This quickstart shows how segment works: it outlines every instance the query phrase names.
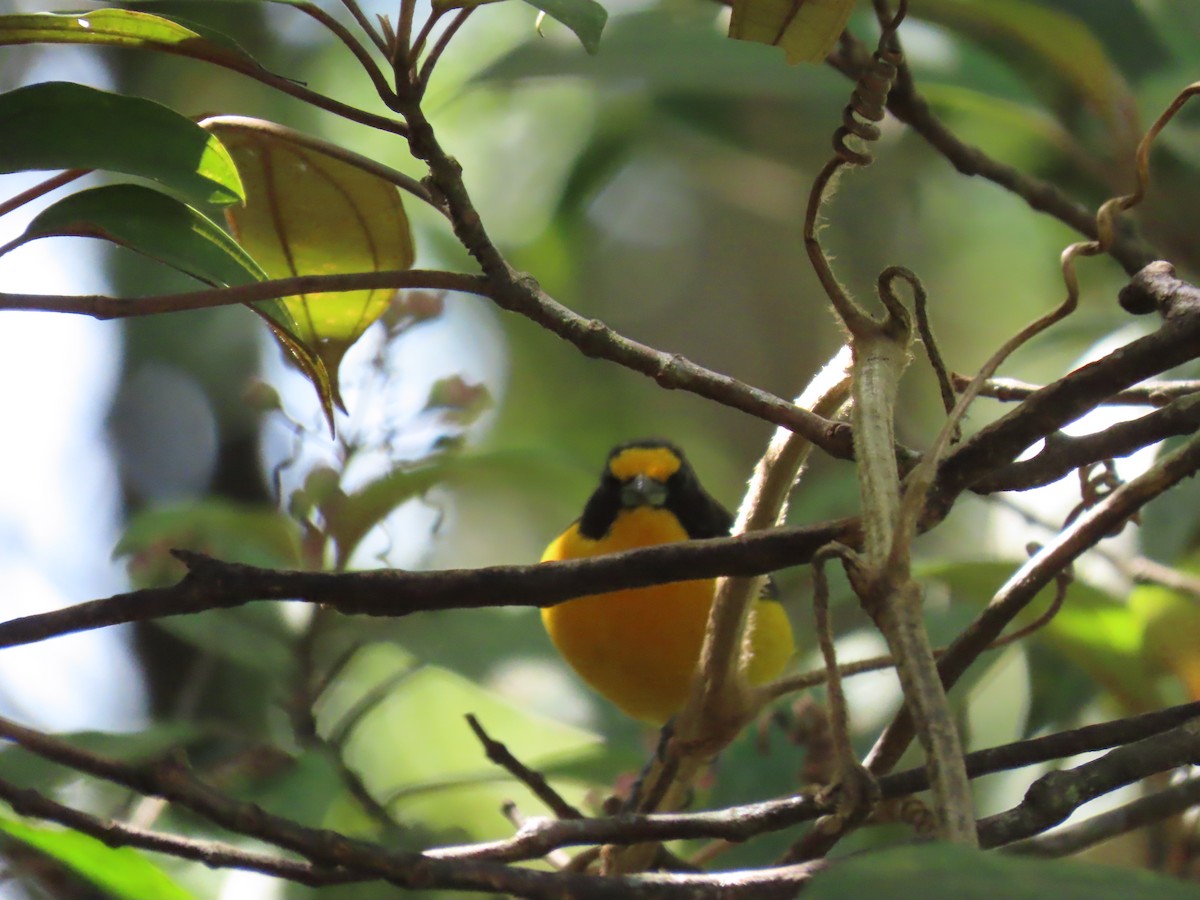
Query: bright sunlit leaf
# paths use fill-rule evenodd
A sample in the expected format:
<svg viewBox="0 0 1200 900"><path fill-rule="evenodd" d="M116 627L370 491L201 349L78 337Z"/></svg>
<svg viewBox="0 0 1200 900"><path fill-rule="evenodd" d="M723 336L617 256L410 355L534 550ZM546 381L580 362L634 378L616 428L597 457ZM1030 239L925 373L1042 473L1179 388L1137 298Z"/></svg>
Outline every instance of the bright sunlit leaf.
<svg viewBox="0 0 1200 900"><path fill-rule="evenodd" d="M225 211L238 241L272 278L408 269L415 255L411 230L396 186L376 175L307 146L301 146L277 134L219 123L211 126L234 157L246 187L247 205ZM387 309L395 291L386 289L296 295L283 301L298 324L295 336L321 359L329 375L328 394L317 384L328 412L329 400L341 406L337 388L337 368L346 351Z"/></svg>
<svg viewBox="0 0 1200 900"><path fill-rule="evenodd" d="M846 25L855 5L855 0L734 0L729 29L730 38L761 43L782 48L789 63L820 63L829 54Z"/></svg>
<svg viewBox="0 0 1200 900"><path fill-rule="evenodd" d="M1144 712L1158 707L1163 703L1152 666L1143 658L1142 643L1143 628L1138 615L1124 602L1111 597L1092 585L1078 579L1069 586L1066 601L1051 621L1026 640L1044 645L1089 676L1131 712ZM922 578L938 582L950 588L954 602L964 602L979 606L987 604L1016 568L1014 564L991 561L960 561L924 564L919 569ZM1054 586L1047 586L1017 618L1014 627L1027 624L1047 610L1054 594Z"/></svg>
<svg viewBox="0 0 1200 900"><path fill-rule="evenodd" d="M519 799L523 809L536 810L538 805L506 772L489 761L463 718L472 712L492 737L504 743L521 762L544 772L571 761L578 761L603 752L603 744L596 735L524 710L458 674L436 665L423 665L395 644L375 643L362 649L316 704L318 731L327 738L344 735L344 759L361 776L374 796L386 803L402 819L435 829L456 828L477 839L497 838L512 828L497 809L505 799Z"/></svg>
<svg viewBox="0 0 1200 900"><path fill-rule="evenodd" d="M1142 620L1144 631L1141 651L1149 664L1172 674L1178 679L1192 700L1200 699L1200 608L1193 598L1161 585L1147 584L1135 587L1129 597L1130 609Z"/></svg>
<svg viewBox="0 0 1200 900"><path fill-rule="evenodd" d="M236 167L220 141L190 120L157 103L65 82L49 82L30 85L0 95L0 133L6 136L0 144L0 172L77 168L100 169L148 178L176 192L190 202L226 205L241 201L244 195Z"/></svg>
<svg viewBox="0 0 1200 900"><path fill-rule="evenodd" d="M191 28L163 17L131 10L102 9L93 12L78 14L38 13L0 16L0 45L47 43L75 44L150 49L208 61L242 71L254 71L262 67L226 37L213 35L212 39Z"/></svg>
<svg viewBox="0 0 1200 900"><path fill-rule="evenodd" d="M10 837L30 846L57 860L80 876L103 890L104 895L135 900L187 900L193 896L168 877L166 873L136 851L126 847L109 847L96 838L78 832L55 827L34 826L16 818L0 817L0 830Z"/></svg>

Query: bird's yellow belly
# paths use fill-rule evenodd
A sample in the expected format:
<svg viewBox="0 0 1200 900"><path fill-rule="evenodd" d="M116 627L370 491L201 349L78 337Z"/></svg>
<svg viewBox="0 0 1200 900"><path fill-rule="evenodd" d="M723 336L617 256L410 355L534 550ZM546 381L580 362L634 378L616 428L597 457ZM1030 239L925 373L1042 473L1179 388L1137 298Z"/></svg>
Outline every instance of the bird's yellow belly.
<svg viewBox="0 0 1200 900"><path fill-rule="evenodd" d="M662 723L681 708L687 697L699 653L712 600L713 581L699 580L584 597L542 611L543 621L556 648L586 682L634 718Z"/></svg>
<svg viewBox="0 0 1200 900"><path fill-rule="evenodd" d="M542 610L542 620L559 653L590 686L631 716L660 725L681 709L688 697L713 598L715 580L703 579L581 597ZM622 512L602 542L581 537L576 523L548 546L542 561L580 558L686 539L687 535L673 514L665 510L641 508ZM791 627L783 608L774 600L760 600L752 607L746 638L750 656L746 673L751 684L763 684L780 675L794 649Z"/></svg>
<svg viewBox="0 0 1200 900"><path fill-rule="evenodd" d="M632 717L660 724L680 710L686 701L699 656L712 598L713 581L699 580L642 589L588 596L542 610L543 623L557 649L587 683ZM753 608L748 626L749 665L746 673L751 684L762 684L779 676L794 650L792 630L782 606L773 600L759 600Z"/></svg>

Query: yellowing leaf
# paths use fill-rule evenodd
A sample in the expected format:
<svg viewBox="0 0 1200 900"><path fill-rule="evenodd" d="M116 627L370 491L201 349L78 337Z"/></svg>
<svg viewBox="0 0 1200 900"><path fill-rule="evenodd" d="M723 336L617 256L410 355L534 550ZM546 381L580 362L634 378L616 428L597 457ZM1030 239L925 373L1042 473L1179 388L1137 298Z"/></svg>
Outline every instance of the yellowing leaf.
<svg viewBox="0 0 1200 900"><path fill-rule="evenodd" d="M730 38L756 42L780 47L784 50L788 63L795 65L803 62L820 63L828 55L845 27L855 4L855 0L734 0L729 29Z"/></svg>
<svg viewBox="0 0 1200 900"><path fill-rule="evenodd" d="M247 199L244 207L227 208L226 214L236 238L272 278L408 269L414 256L411 230L396 186L348 162L290 140L284 135L219 122L209 126L231 153L242 177ZM319 357L328 373L328 386L316 385L328 412L331 401L342 407L337 385L337 368L347 349L387 310L394 290L379 289L297 295L283 300L299 326L295 337Z"/></svg>

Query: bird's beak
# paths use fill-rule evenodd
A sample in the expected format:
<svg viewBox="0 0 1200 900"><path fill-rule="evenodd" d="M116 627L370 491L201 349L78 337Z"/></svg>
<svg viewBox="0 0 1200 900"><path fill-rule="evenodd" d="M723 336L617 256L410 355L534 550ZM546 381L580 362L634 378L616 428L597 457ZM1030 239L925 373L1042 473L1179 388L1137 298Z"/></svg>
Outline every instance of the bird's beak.
<svg viewBox="0 0 1200 900"><path fill-rule="evenodd" d="M668 491L666 484L647 475L637 475L632 480L621 487L620 497L622 506L626 508L633 508L641 506L660 507L666 503Z"/></svg>

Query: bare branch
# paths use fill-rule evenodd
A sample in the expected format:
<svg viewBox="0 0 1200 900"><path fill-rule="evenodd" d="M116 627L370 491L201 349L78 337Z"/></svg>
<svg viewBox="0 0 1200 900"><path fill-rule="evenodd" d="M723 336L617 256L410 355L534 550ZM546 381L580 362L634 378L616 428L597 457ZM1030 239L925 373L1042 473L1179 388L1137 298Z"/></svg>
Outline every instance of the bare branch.
<svg viewBox="0 0 1200 900"><path fill-rule="evenodd" d="M1063 821L1084 803L1143 778L1192 763L1200 752L1200 719L1193 719L1171 730L1116 749L1102 757L1069 770L1052 772L1041 777L1030 786L1022 802L1015 808L979 821L980 845L987 848L1002 846L1041 832Z"/></svg>
<svg viewBox="0 0 1200 900"><path fill-rule="evenodd" d="M230 844L157 833L109 819L105 820L61 804L32 789L19 788L0 779L0 798L20 815L52 821L97 839L111 847L129 846L199 862L210 868L233 868L254 871L310 886L341 884L370 880L371 876L364 876L334 868L327 868L307 862L252 852Z"/></svg>
<svg viewBox="0 0 1200 900"><path fill-rule="evenodd" d="M1047 834L1005 845L1005 852L1049 858L1054 858L1076 854L1102 842L1177 815L1200 803L1200 777L1191 777L1180 783L1089 818L1072 826Z"/></svg>
<svg viewBox="0 0 1200 900"><path fill-rule="evenodd" d="M22 310L84 315L103 320L127 318L251 303L307 293L379 289L402 289L421 288L482 294L487 288L478 276L433 270L415 269L330 275L310 275L285 278L228 287L136 298L123 298L105 295L0 294L0 310Z"/></svg>
<svg viewBox="0 0 1200 900"><path fill-rule="evenodd" d="M323 604L346 614L397 616L433 609L552 605L583 594L632 588L693 578L710 578L725 574L754 575L806 562L817 548L832 540L855 544L857 532L855 520L840 520L820 525L782 529L736 537L653 546L600 557L532 565L424 572L397 570L340 573L276 570L219 561L193 552L174 551L189 569L186 577L174 586L140 590L0 623L0 647L31 643L62 634L218 608L231 608L258 600L302 600Z"/></svg>

